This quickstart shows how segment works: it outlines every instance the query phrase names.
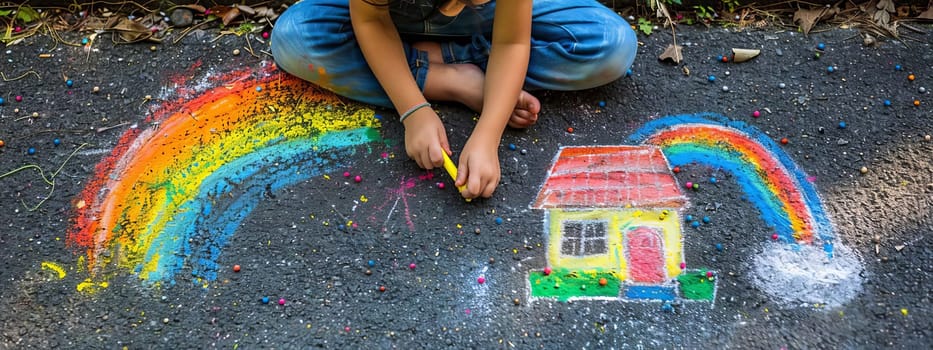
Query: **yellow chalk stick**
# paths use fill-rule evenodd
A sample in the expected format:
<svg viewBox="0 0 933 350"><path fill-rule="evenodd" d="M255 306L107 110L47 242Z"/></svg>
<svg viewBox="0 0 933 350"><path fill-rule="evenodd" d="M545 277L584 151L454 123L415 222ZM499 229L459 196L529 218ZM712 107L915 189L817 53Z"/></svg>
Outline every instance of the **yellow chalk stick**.
<svg viewBox="0 0 933 350"><path fill-rule="evenodd" d="M457 177L458 172L457 167L450 158L445 151L442 151L443 158L444 162L444 168L455 182ZM461 193L465 190L466 186L459 186L458 189ZM468 198L467 201L471 201Z"/></svg>

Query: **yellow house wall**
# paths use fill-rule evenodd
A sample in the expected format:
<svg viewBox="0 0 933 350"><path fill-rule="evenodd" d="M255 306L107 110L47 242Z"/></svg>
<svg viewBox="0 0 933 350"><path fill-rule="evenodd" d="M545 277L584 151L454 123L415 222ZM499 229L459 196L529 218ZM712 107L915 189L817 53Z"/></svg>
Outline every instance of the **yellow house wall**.
<svg viewBox="0 0 933 350"><path fill-rule="evenodd" d="M627 265L623 234L636 227L642 226L657 227L664 231L662 237L666 270L669 278L677 277L681 272L680 264L683 260L681 219L676 209L654 209L642 210L629 208L623 209L568 210L552 209L548 211L545 218L548 237L548 251L547 256L549 265L554 268L562 268L579 271L599 271L614 272L623 280L627 278ZM606 222L609 233L606 254L581 257L567 257L561 255L562 223L568 220L601 220ZM665 210L667 215L661 215Z"/></svg>

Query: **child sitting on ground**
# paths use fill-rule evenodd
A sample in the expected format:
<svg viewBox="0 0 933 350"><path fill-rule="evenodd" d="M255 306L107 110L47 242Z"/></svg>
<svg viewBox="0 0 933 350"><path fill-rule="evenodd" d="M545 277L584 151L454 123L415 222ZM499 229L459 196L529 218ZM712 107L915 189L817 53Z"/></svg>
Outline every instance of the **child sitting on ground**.
<svg viewBox="0 0 933 350"><path fill-rule="evenodd" d="M456 186L466 186L462 193L464 198L491 197L500 180L498 148L505 127L526 128L536 123L541 107L539 100L528 92L536 90L579 90L607 84L621 77L633 62L637 47L635 32L619 15L594 0L481 0L472 2L460 0L304 0L292 6L278 18L272 34L272 52L277 65L287 72L345 97L398 111L405 130L406 153L423 169L443 166L443 152L451 154L444 125L427 101L452 101L461 103L481 115L460 155Z"/></svg>

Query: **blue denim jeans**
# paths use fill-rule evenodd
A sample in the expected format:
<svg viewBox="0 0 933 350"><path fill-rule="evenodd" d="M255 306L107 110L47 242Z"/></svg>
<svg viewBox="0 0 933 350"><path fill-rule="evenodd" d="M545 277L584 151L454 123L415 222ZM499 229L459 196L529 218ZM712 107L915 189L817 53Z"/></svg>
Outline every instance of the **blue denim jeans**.
<svg viewBox="0 0 933 350"><path fill-rule="evenodd" d="M621 77L633 63L637 48L636 34L627 22L611 10L594 0L534 0L530 57L524 85L525 90L579 90L607 84ZM271 36L272 53L278 67L289 73L343 96L359 101L389 108L393 105L368 66L355 38L351 25L347 0L304 0L288 8L277 20ZM411 43L427 40L440 43L445 63L472 63L485 70L489 55L495 0L485 4L466 8L454 16L435 15L424 21L420 12L397 8L392 11L393 20L401 36L411 72L422 89L430 67L426 52L412 48Z"/></svg>

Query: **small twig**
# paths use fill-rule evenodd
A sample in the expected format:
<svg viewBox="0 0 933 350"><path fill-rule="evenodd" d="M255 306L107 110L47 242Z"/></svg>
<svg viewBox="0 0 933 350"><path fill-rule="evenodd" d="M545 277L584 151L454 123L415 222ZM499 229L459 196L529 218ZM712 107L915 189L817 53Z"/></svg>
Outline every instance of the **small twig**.
<svg viewBox="0 0 933 350"><path fill-rule="evenodd" d="M176 44L191 32L200 27L208 23L212 23L215 19L210 19L204 21L200 23L185 29L181 33L177 38L173 39L173 44Z"/></svg>
<svg viewBox="0 0 933 350"><path fill-rule="evenodd" d="M14 81L19 80L23 78L30 73L35 75L40 81L42 79L41 78L38 73L37 74L34 70L30 69L30 70L17 77L11 79L7 78L3 72L0 72L0 77L2 77L3 81Z"/></svg>
<svg viewBox="0 0 933 350"><path fill-rule="evenodd" d="M100 127L94 130L98 133L104 132L112 129L124 126L129 124L129 122L123 122L115 125L103 127Z"/></svg>
<svg viewBox="0 0 933 350"><path fill-rule="evenodd" d="M257 58L261 58L259 56L255 54L250 42L249 37L249 35L246 35L246 42L248 47L246 48L245 49L253 56Z"/></svg>
<svg viewBox="0 0 933 350"><path fill-rule="evenodd" d="M31 207L27 205L24 199L21 199L21 202L26 209L31 212L36 210L50 198L54 192L56 185L55 179L65 166L75 155L79 151L88 144L85 143L78 146L62 163L55 171L51 173L49 177L46 177L45 172L42 168L34 164L25 165L0 175L0 179L2 179L28 169L35 169L39 174L42 180L51 187L47 195L38 202L35 206Z"/></svg>

